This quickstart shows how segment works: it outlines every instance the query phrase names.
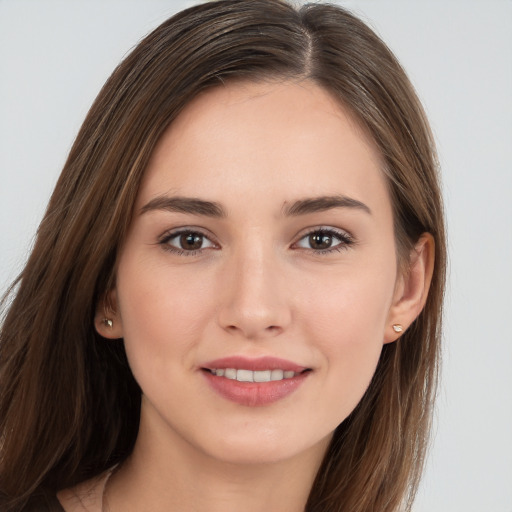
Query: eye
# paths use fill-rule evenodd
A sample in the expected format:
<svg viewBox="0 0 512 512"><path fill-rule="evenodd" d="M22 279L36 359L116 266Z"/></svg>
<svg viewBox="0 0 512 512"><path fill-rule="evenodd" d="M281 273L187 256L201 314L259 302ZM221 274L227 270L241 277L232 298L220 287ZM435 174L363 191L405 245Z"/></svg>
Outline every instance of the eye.
<svg viewBox="0 0 512 512"><path fill-rule="evenodd" d="M320 253L326 253L334 251L339 251L345 249L354 243L354 241L350 235L343 231L332 228L315 228L300 239L295 245L296 247L309 250Z"/></svg>
<svg viewBox="0 0 512 512"><path fill-rule="evenodd" d="M180 254L185 254L189 255L194 254L198 251L209 248L216 247L214 243L201 232L190 230L181 230L181 231L169 233L162 238L159 243L163 246L164 249Z"/></svg>

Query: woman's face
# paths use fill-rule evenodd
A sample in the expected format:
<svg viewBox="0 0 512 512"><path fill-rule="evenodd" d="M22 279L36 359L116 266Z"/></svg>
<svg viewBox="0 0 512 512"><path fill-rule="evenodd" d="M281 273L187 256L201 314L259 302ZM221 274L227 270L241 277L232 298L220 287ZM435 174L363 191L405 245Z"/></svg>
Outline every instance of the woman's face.
<svg viewBox="0 0 512 512"><path fill-rule="evenodd" d="M119 256L115 297L117 312L114 328L123 337L132 372L143 390L141 425L161 447L169 440L208 457L239 463L267 462L287 459L318 448L323 450L334 429L351 413L369 385L384 343L395 340L390 329L392 307L396 299L397 264L393 232L392 209L378 153L358 126L326 91L310 82L273 84L235 83L209 90L190 103L163 136L155 150L142 183L131 228Z"/></svg>

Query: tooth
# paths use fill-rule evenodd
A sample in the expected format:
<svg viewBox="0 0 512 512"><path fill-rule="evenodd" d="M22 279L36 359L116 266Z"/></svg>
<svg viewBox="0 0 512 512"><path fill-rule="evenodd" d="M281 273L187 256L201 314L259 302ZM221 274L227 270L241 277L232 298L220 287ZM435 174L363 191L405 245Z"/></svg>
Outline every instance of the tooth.
<svg viewBox="0 0 512 512"><path fill-rule="evenodd" d="M282 380L283 378L283 370L277 369L275 369L271 371L270 379L271 381L275 381Z"/></svg>
<svg viewBox="0 0 512 512"><path fill-rule="evenodd" d="M237 380L241 382L263 382L276 381L293 378L296 374L294 371L285 371L281 369L266 370L260 371L254 371L243 369L225 368L227 369L211 369L212 374L220 377L224 377L233 380Z"/></svg>
<svg viewBox="0 0 512 512"><path fill-rule="evenodd" d="M237 370L232 368L226 368L224 371L224 377L229 378L227 379L235 380L237 377Z"/></svg>
<svg viewBox="0 0 512 512"><path fill-rule="evenodd" d="M254 382L269 382L271 379L271 373L270 369L265 371L254 371Z"/></svg>
<svg viewBox="0 0 512 512"><path fill-rule="evenodd" d="M240 381L241 382L253 382L254 378L253 371L250 370L240 369L236 371L236 380Z"/></svg>

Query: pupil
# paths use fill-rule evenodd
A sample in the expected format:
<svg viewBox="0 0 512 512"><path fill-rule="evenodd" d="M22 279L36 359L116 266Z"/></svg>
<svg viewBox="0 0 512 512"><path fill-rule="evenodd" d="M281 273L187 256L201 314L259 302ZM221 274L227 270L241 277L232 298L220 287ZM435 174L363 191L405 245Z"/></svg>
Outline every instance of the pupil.
<svg viewBox="0 0 512 512"><path fill-rule="evenodd" d="M192 233L188 233L180 236L180 244L182 248L189 250L196 250L201 248L202 242L202 236L197 234Z"/></svg>
<svg viewBox="0 0 512 512"><path fill-rule="evenodd" d="M317 233L309 235L309 242L311 247L317 249L326 249L331 247L332 243L332 237L327 234Z"/></svg>

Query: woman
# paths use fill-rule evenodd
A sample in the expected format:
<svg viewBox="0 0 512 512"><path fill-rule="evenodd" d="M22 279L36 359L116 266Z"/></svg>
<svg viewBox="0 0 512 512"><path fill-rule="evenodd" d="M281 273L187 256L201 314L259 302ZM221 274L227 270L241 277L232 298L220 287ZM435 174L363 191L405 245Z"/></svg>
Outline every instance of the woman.
<svg viewBox="0 0 512 512"><path fill-rule="evenodd" d="M422 467L436 381L445 259L443 220L433 143L422 109L402 69L384 44L363 23L341 8L317 4L297 9L275 0L226 0L201 5L178 13L145 38L114 72L93 105L76 140L51 199L30 258L19 279L1 330L1 492L4 510L142 510L395 511L411 505Z"/></svg>

